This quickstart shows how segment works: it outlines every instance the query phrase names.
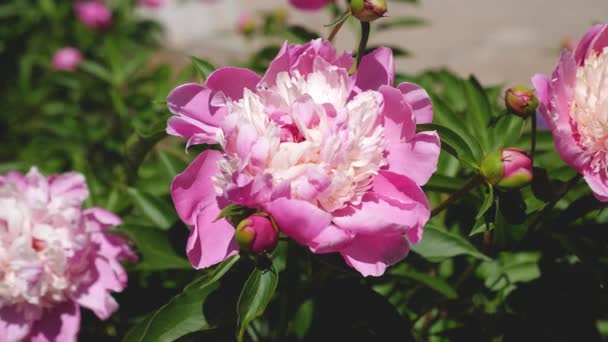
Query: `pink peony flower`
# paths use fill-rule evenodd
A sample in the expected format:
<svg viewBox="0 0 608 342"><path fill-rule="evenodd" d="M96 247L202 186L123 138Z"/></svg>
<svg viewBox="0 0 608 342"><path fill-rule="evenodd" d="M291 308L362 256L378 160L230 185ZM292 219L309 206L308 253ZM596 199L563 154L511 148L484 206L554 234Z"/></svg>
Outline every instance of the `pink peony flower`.
<svg viewBox="0 0 608 342"><path fill-rule="evenodd" d="M301 10L307 10L311 11L318 10L324 7L332 2L332 0L289 0L290 4L294 7Z"/></svg>
<svg viewBox="0 0 608 342"><path fill-rule="evenodd" d="M594 25L581 39L573 52L563 50L561 58L551 78L541 74L535 75L532 80L540 102L539 110L553 135L555 147L561 158L570 166L582 174L598 200L608 203L608 92L604 91L608 88L608 25Z"/></svg>
<svg viewBox="0 0 608 342"><path fill-rule="evenodd" d="M158 8L164 5L165 4L165 0L137 0L138 5L139 5L150 8Z"/></svg>
<svg viewBox="0 0 608 342"><path fill-rule="evenodd" d="M118 306L110 294L125 289L127 276L120 263L122 259L135 260L135 256L123 240L106 232L107 228L121 223L120 219L113 214L101 208L82 209L82 203L89 194L82 174L68 173L44 177L34 168L26 175L11 173L0 176L0 334L2 341L75 341L80 326L80 306L92 309L100 319L107 319Z"/></svg>
<svg viewBox="0 0 608 342"><path fill-rule="evenodd" d="M83 25L95 30L104 30L110 27L112 20L112 13L110 8L101 1L80 1L80 0L74 3L74 10L78 18Z"/></svg>
<svg viewBox="0 0 608 342"><path fill-rule="evenodd" d="M222 68L211 74L204 85L185 84L172 91L168 98L169 108L175 115L169 119L167 133L188 139L188 144L220 144L224 152L208 150L200 154L186 170L175 178L172 185L172 197L181 220L193 226L187 247L188 255L195 268L208 267L236 253L235 230L226 220L214 221L220 209L230 203L270 212L283 233L317 253L339 252L349 264L364 275L382 275L387 266L402 260L408 252L410 243L417 243L421 239L423 226L429 218L429 205L421 187L435 170L440 149L439 138L435 132L416 133L416 123L431 123L433 114L431 101L424 90L411 83L403 83L394 89L394 68L392 50L382 47L364 57L357 73L348 75L354 60L349 52L338 56L329 42L318 39L304 45L284 45L262 78L250 70L237 68Z"/></svg>
<svg viewBox="0 0 608 342"><path fill-rule="evenodd" d="M53 57L51 66L56 70L71 72L76 71L83 59L82 55L79 49L71 47L65 47L56 51Z"/></svg>

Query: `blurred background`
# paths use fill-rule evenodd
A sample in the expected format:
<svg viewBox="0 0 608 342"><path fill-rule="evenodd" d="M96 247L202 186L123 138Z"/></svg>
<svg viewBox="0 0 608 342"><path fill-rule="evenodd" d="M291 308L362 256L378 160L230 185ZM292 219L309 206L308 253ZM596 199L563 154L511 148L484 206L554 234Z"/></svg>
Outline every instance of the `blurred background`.
<svg viewBox="0 0 608 342"><path fill-rule="evenodd" d="M556 56L564 45L573 44L591 24L604 20L608 14L608 0L512 0L508 1L486 0L429 0L411 4L389 2L389 15L396 17L416 17L425 21L424 25L383 31L371 35L371 45L389 44L405 48L411 52L411 56L398 58L397 69L402 72L413 73L427 68L446 67L463 76L474 74L484 83L528 83L530 76L537 72L549 73L556 64ZM321 32L322 26L330 22L330 12L302 12L289 7L286 0L225 0L221 1L168 1L166 6L158 9L141 11L144 15L160 20L166 28L166 51L161 58L177 63L188 63L188 56L193 54L210 60L219 65L244 59L254 44L238 35L233 28L241 14L253 14L260 10L271 10L282 6L288 14L290 22ZM356 30L346 29L341 31L336 43L340 48L352 50L356 45Z"/></svg>

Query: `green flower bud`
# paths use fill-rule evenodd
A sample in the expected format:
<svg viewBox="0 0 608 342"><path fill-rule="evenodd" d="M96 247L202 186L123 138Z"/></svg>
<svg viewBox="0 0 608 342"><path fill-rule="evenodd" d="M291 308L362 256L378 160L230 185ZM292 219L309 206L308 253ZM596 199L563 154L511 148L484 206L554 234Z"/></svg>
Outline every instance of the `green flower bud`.
<svg viewBox="0 0 608 342"><path fill-rule="evenodd" d="M508 110L512 113L520 117L525 118L529 117L531 115L535 115L539 103L538 99L535 94L534 90L528 88L523 86L515 86L506 90L505 99L505 104Z"/></svg>
<svg viewBox="0 0 608 342"><path fill-rule="evenodd" d="M351 0L351 12L353 16L364 22L370 22L375 20L384 16L387 11L387 5L386 0Z"/></svg>
<svg viewBox="0 0 608 342"><path fill-rule="evenodd" d="M532 169L533 165L532 158L522 151L518 149L510 148L506 148L489 154L481 161L481 174L487 181L501 189L516 189L527 185L532 181L533 173Z"/></svg>

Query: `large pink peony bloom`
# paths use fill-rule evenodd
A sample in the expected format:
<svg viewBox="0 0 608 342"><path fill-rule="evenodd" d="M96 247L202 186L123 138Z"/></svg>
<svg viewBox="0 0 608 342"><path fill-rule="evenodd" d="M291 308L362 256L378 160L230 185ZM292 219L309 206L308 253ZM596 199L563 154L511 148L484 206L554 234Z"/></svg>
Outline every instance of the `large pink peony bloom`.
<svg viewBox="0 0 608 342"><path fill-rule="evenodd" d="M324 7L332 2L332 0L289 0L290 4L294 7L298 9L305 10L313 11L314 10L318 10Z"/></svg>
<svg viewBox="0 0 608 342"><path fill-rule="evenodd" d="M541 74L535 75L532 80L541 103L539 109L552 133L557 152L566 163L583 175L586 181L597 198L604 202L608 202L608 122L608 83L608 25L595 25L582 38L573 52L564 50L558 65L550 78Z"/></svg>
<svg viewBox="0 0 608 342"><path fill-rule="evenodd" d="M82 203L89 194L82 174L68 173L44 177L34 168L26 175L11 173L0 176L0 341L75 341L80 326L80 306L92 309L100 319L107 319L118 306L110 294L111 291L121 291L126 287L127 276L120 263L121 259L135 260L135 256L125 242L118 237L104 232L107 228L121 223L120 219L108 211L98 208L82 209Z"/></svg>
<svg viewBox="0 0 608 342"><path fill-rule="evenodd" d="M441 142L435 132L416 133L416 123L430 123L433 115L431 102L425 91L414 84L402 83L395 89L393 57L390 49L381 48L364 57L357 73L349 75L353 60L350 54L337 55L328 41L316 40L304 45L284 45L262 79L249 69L223 68L211 74L204 85L186 84L175 89L168 97L169 108L175 115L169 119L167 133L188 139L188 145L204 143L221 145L224 152L208 150L200 154L187 169L173 180L172 195L177 211L184 222L193 226L187 247L188 256L195 268L208 267L237 252L233 227L225 220L214 221L220 209L230 203L264 210L272 215L283 233L317 253L339 252L350 265L365 275L382 275L387 266L405 258L411 244L421 240L423 226L429 218L429 205L421 187L435 170Z"/></svg>

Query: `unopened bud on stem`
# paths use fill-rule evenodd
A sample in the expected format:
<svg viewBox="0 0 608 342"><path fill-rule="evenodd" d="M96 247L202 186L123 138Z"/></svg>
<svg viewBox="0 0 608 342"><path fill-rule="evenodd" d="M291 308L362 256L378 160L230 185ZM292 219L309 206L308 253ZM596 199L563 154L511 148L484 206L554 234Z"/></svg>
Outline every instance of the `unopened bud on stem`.
<svg viewBox="0 0 608 342"><path fill-rule="evenodd" d="M487 181L499 188L506 189L516 189L527 185L532 181L533 173L532 169L533 165L532 158L522 151L518 149L510 148L506 148L489 154L484 158L481 164L481 174Z"/></svg>
<svg viewBox="0 0 608 342"><path fill-rule="evenodd" d="M512 113L520 117L525 118L535 114L537 108L539 104L539 102L533 90L523 86L515 86L508 89L505 94L505 104L507 109Z"/></svg>
<svg viewBox="0 0 608 342"><path fill-rule="evenodd" d="M351 9L352 15L361 21L366 22L370 22L375 20L384 16L387 11L387 7L386 0L351 0Z"/></svg>
<svg viewBox="0 0 608 342"><path fill-rule="evenodd" d="M277 225L271 217L265 213L256 213L241 221L236 228L236 239L238 244L241 249L250 251L254 254L271 253L278 243L279 233Z"/></svg>

